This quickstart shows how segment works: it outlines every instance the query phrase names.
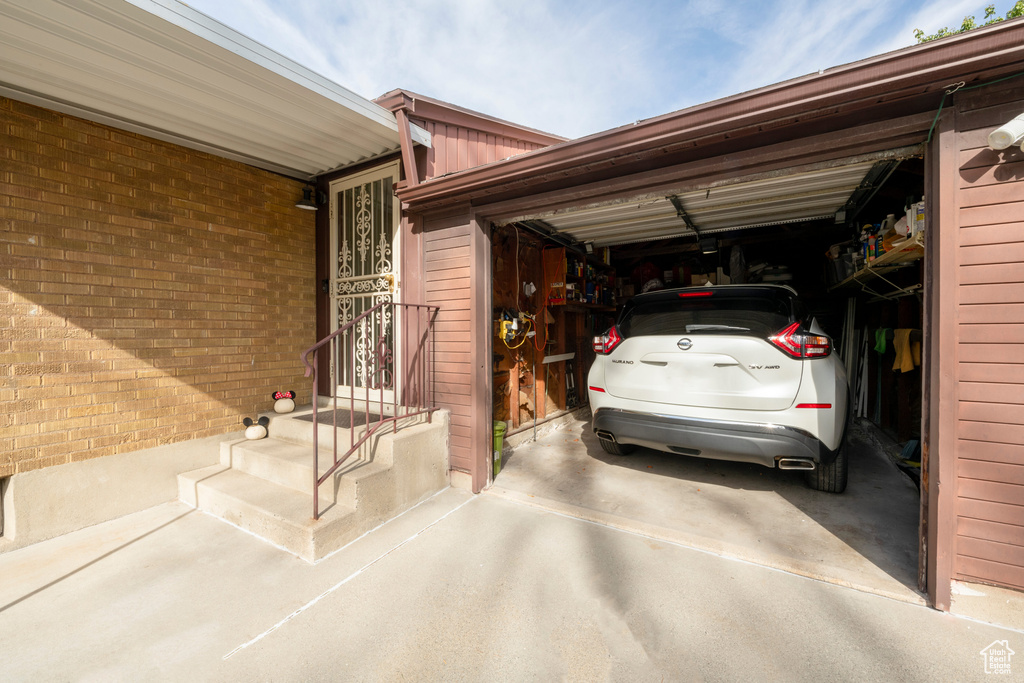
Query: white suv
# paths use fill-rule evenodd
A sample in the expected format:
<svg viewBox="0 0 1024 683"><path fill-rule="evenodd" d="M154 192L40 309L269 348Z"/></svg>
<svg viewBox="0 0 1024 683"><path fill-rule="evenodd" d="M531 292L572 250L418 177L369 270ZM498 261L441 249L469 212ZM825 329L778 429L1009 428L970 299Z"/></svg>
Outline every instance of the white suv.
<svg viewBox="0 0 1024 683"><path fill-rule="evenodd" d="M593 341L597 357L588 375L589 399L593 414L593 428L606 452L623 456L639 446L690 456L755 463L774 468L805 470L808 484L818 490L839 493L846 488L848 463L845 444L848 398L847 377L830 339L807 314L792 288L772 285L726 285L665 290L638 295L626 304L616 325Z"/></svg>

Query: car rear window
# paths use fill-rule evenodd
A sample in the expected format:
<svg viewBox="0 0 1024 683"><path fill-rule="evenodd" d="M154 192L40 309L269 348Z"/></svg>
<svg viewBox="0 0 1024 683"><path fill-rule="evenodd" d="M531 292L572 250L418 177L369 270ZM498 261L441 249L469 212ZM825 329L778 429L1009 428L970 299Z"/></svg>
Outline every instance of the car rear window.
<svg viewBox="0 0 1024 683"><path fill-rule="evenodd" d="M648 299L638 298L624 312L618 326L621 334L625 337L663 335L736 334L765 338L779 331L794 320L794 308L792 298L783 290L744 292L717 290L710 296L681 298L676 292L659 292L657 296Z"/></svg>

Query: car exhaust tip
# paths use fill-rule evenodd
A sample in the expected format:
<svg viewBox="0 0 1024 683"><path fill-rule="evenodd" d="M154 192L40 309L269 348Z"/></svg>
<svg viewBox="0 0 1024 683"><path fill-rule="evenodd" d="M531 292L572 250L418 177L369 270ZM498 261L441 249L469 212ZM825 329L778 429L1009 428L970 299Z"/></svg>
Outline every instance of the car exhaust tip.
<svg viewBox="0 0 1024 683"><path fill-rule="evenodd" d="M778 458L777 465L780 470L815 470L815 464L813 460L796 458Z"/></svg>
<svg viewBox="0 0 1024 683"><path fill-rule="evenodd" d="M603 430L596 430L595 433L599 438L615 443L615 438L613 434L607 431Z"/></svg>

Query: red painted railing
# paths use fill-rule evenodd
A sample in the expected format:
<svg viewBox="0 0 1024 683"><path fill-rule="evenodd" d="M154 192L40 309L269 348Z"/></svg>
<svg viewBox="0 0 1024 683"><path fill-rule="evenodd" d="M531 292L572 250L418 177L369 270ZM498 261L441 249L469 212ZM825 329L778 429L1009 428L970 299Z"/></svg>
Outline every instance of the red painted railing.
<svg viewBox="0 0 1024 683"><path fill-rule="evenodd" d="M329 362L328 406L321 408L317 399L313 399L313 519L320 519L319 487L331 478L341 465L379 430L389 424L395 433L400 419L426 414L430 420L435 409L432 356L434 344L433 325L439 306L385 302L377 304L303 352L302 359L306 367L305 377L312 377L312 397L326 398L319 391L321 360ZM332 412L332 464L323 474L319 474L320 441L319 436L319 414L323 409ZM348 430L347 446L340 444L344 452L339 455L339 427Z"/></svg>

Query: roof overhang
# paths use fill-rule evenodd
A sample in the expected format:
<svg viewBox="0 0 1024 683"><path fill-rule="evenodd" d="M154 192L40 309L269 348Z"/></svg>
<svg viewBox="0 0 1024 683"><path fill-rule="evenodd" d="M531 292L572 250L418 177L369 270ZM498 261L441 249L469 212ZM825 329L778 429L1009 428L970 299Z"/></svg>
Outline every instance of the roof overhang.
<svg viewBox="0 0 1024 683"><path fill-rule="evenodd" d="M77 0L72 4L55 0L0 0L0 95L30 103L221 156L289 176L303 179L396 151L400 146L397 120L391 112L175 0ZM429 146L429 134L414 126L413 141Z"/></svg>
<svg viewBox="0 0 1024 683"><path fill-rule="evenodd" d="M567 138L544 132L416 93L408 90L396 89L382 95L373 101L392 111L404 108L410 116L423 120L438 122L484 132L493 135L502 136L544 146L565 142Z"/></svg>
<svg viewBox="0 0 1024 683"><path fill-rule="evenodd" d="M922 143L945 91L958 82L978 84L1024 71L1024 19L1016 19L849 64L616 129L534 151L504 161L437 178L398 193L413 212L428 213L468 204L483 219L538 216L554 207L592 206L613 190L621 200L650 194L652 186L671 186L675 172L716 158L725 169L736 154L773 149L772 160L786 159L793 142L843 131L866 130L857 146L881 150ZM837 160L844 150L829 150Z"/></svg>

